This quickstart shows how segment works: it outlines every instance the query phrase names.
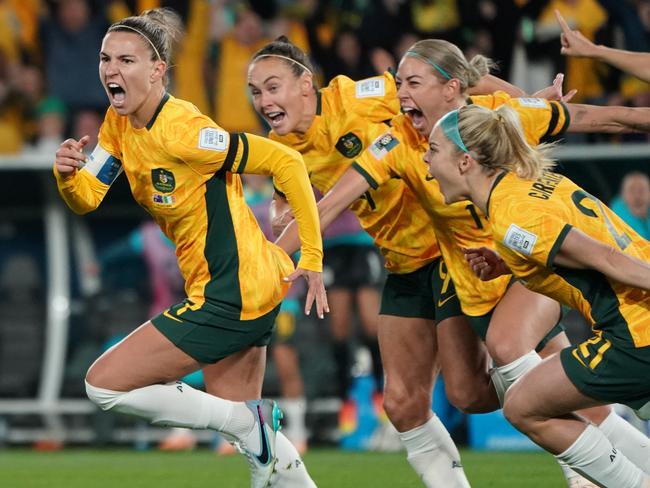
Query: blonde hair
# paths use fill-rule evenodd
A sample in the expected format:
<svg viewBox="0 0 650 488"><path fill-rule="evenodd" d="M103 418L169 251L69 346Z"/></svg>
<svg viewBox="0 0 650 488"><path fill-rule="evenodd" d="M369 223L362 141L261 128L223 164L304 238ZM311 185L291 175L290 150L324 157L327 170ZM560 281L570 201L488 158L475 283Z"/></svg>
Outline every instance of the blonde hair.
<svg viewBox="0 0 650 488"><path fill-rule="evenodd" d="M181 39L183 34L182 22L180 16L173 10L169 8L148 9L138 16L133 16L125 18L113 24L108 28L107 33L118 31L129 32L134 32L143 37L151 52L151 60L159 60L163 61L167 64L168 68L171 67L171 61L174 48ZM167 75L165 75L164 83L167 84Z"/></svg>
<svg viewBox="0 0 650 488"><path fill-rule="evenodd" d="M461 138L473 158L485 169L490 173L500 170L513 171L520 177L526 179L538 179L544 171L551 170L555 167L555 161L548 156L549 151L553 148L554 144L541 144L535 147L529 145L521 127L518 114L510 106L503 105L494 111L477 105L470 105L458 109L458 127Z"/></svg>
<svg viewBox="0 0 650 488"><path fill-rule="evenodd" d="M406 56L411 53L417 57L421 58L430 64L438 67L451 78L457 79L460 82L461 90L464 91L471 87L476 86L481 78L489 73L491 68L496 64L490 59L481 55L476 55L468 62L461 50L455 44L439 39L425 39L417 42L408 49ZM434 74L439 78L442 83L448 81L439 70L434 70Z"/></svg>

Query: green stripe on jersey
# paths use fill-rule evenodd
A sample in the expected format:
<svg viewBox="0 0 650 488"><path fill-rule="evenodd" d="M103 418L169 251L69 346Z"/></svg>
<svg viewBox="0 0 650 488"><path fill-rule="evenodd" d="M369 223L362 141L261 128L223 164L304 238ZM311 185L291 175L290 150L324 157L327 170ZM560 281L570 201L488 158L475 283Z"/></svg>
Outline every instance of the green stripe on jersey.
<svg viewBox="0 0 650 488"><path fill-rule="evenodd" d="M225 172L219 171L207 182L205 195L208 225L204 254L207 261L211 278L205 288L205 296L208 301L222 310L226 316L239 320L242 307L242 300L238 273L239 259L235 232L227 195L226 180L227 176Z"/></svg>

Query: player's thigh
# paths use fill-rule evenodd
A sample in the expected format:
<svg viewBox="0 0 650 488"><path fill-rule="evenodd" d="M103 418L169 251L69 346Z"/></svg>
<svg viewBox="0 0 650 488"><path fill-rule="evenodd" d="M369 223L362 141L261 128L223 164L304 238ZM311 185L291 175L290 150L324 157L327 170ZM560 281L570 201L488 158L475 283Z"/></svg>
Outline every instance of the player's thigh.
<svg viewBox="0 0 650 488"><path fill-rule="evenodd" d="M455 390L460 389L466 389L473 392L479 388L473 385L478 382L484 384L488 377L488 356L487 351L483 343L475 333L464 315L460 315L447 318L437 324L438 359L447 388Z"/></svg>
<svg viewBox="0 0 650 488"><path fill-rule="evenodd" d="M513 416L531 418L549 418L560 417L580 409L602 405L602 401L597 400L582 393L569 378L566 373L559 354L554 354L532 369L510 387L506 394L504 405L505 413Z"/></svg>
<svg viewBox="0 0 650 488"><path fill-rule="evenodd" d="M266 346L253 346L231 355L213 364L206 365L202 367L206 391L211 394L231 400L238 401L257 399L261 397L262 387L266 361Z"/></svg>
<svg viewBox="0 0 650 488"><path fill-rule="evenodd" d="M349 338L352 328L352 314L354 294L352 290L341 288L329 288L327 294L330 311L328 315L332 335L335 340L343 340Z"/></svg>
<svg viewBox="0 0 650 488"><path fill-rule="evenodd" d="M377 287L367 286L359 289L356 293L356 303L360 321L364 331L369 337L376 337L378 328L378 321L381 295Z"/></svg>
<svg viewBox="0 0 650 488"><path fill-rule="evenodd" d="M380 315L378 335L380 350L386 378L386 389L390 391L393 388L405 389L413 392L418 389L423 389L430 392L437 369L437 345L434 321L422 318L404 317L385 315Z"/></svg>
<svg viewBox="0 0 650 488"><path fill-rule="evenodd" d="M88 370L86 380L95 387L118 391L128 391L158 383L165 383L174 381L198 369L200 365L196 360L175 345L150 322L146 322L117 344L101 355Z"/></svg>
<svg viewBox="0 0 650 488"><path fill-rule="evenodd" d="M560 307L559 303L546 296L532 292L516 281L509 288L493 311L486 337L486 344L491 355L498 365L506 364L515 360L537 347L558 323L560 316Z"/></svg>

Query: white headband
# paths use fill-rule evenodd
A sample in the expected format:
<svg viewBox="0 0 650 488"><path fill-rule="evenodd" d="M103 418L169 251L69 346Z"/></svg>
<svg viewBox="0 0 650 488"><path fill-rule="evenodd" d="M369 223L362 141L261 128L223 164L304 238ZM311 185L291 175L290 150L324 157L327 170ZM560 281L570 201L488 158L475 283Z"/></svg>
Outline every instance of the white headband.
<svg viewBox="0 0 650 488"><path fill-rule="evenodd" d="M116 27L116 29L120 28L124 28L129 29L137 33L148 41L151 46L156 54L158 59L162 61L162 59L157 49L151 40L143 32L136 28L124 24L120 24L120 25Z"/></svg>
<svg viewBox="0 0 650 488"><path fill-rule="evenodd" d="M303 68L305 71L312 75L313 75L312 71L306 66L298 61L287 56L276 54L263 54L259 56L254 60L257 60L266 57L274 57L284 59L296 64Z"/></svg>

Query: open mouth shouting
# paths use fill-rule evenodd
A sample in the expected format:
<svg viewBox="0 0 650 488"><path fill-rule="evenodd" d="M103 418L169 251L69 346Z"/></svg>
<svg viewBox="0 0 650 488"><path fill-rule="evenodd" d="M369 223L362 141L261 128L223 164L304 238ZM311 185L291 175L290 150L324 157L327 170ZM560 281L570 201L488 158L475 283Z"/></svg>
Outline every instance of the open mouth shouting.
<svg viewBox="0 0 650 488"><path fill-rule="evenodd" d="M281 125L281 123L285 120L286 116L285 112L279 111L269 111L264 113L265 117L271 126L272 128L276 128Z"/></svg>
<svg viewBox="0 0 650 488"><path fill-rule="evenodd" d="M418 132L422 132L426 125L426 121L422 111L414 107L402 106L401 109L404 114L409 117L413 126Z"/></svg>
<svg viewBox="0 0 650 488"><path fill-rule="evenodd" d="M122 86L114 82L108 82L107 85L107 89L109 93L110 103L116 108L120 108L124 106L125 102L125 91Z"/></svg>

